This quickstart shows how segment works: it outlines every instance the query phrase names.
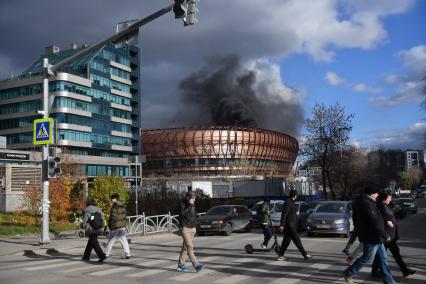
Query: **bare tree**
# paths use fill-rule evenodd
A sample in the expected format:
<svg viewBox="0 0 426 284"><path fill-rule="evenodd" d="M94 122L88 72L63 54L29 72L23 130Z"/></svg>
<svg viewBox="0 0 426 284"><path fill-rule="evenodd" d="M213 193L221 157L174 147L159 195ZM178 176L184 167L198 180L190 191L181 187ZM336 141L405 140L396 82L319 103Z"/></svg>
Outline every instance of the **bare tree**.
<svg viewBox="0 0 426 284"><path fill-rule="evenodd" d="M331 177L331 168L337 163L336 154L340 152L340 158L342 152L348 143L350 133L352 129L352 124L353 114L346 115L343 107L338 103L327 107L323 104L315 104L312 118L305 119L306 138L304 144L301 149L301 154L307 158L314 161L322 168L322 182L324 194L324 198L327 198L327 188L329 188L333 199L336 199L336 195Z"/></svg>

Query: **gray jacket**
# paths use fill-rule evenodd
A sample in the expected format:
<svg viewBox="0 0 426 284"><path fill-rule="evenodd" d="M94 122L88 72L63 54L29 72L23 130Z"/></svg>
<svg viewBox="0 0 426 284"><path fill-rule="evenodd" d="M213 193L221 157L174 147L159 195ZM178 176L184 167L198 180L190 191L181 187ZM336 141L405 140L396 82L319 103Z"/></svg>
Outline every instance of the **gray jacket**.
<svg viewBox="0 0 426 284"><path fill-rule="evenodd" d="M88 237L91 235L101 235L103 231L103 229L94 230L90 225L88 222L89 219L91 215L97 212L101 213L102 215L103 220L105 220L102 211L99 207L91 205L90 205L84 209L83 223L82 225L84 229L85 227L85 236Z"/></svg>

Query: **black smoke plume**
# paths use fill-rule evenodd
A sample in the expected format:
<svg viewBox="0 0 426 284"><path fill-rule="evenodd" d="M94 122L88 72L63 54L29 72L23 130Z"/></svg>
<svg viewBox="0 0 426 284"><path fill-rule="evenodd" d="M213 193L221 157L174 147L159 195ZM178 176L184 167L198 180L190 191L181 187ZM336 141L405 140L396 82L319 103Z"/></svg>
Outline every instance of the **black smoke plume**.
<svg viewBox="0 0 426 284"><path fill-rule="evenodd" d="M277 99L277 94L268 94L268 88L261 87L268 82L257 81L256 74L253 70L242 70L239 57L235 55L219 56L210 58L206 67L191 74L179 83L180 97L186 109L179 111L172 123L178 126L204 125L255 127L279 131L296 136L303 120L303 112L300 104ZM275 97L273 102L268 98Z"/></svg>

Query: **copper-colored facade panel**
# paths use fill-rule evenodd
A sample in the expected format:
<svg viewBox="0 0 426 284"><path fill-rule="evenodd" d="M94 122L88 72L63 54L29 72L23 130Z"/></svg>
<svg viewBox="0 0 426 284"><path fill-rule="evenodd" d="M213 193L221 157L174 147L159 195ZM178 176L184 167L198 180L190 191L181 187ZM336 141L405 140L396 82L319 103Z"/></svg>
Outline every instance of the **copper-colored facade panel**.
<svg viewBox="0 0 426 284"><path fill-rule="evenodd" d="M296 159L299 148L297 140L291 136L274 131L254 128L208 126L210 127L190 127L142 130L142 153L147 156L144 166L144 175L188 175L221 176L240 175L244 176L257 175L270 175L287 177Z"/></svg>

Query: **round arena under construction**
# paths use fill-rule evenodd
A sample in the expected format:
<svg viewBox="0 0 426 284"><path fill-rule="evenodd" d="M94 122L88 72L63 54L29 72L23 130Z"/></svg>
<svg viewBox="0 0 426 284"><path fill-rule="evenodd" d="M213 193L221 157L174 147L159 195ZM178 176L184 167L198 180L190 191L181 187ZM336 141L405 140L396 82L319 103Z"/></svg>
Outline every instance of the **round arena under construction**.
<svg viewBox="0 0 426 284"><path fill-rule="evenodd" d="M178 176L242 177L270 176L286 178L290 173L298 153L299 147L298 142L295 138L280 132L256 128L249 128L233 126L194 126L190 127L142 130L142 154L146 156L146 162L143 166L143 173L144 177L155 176L162 176L167 177Z"/></svg>

